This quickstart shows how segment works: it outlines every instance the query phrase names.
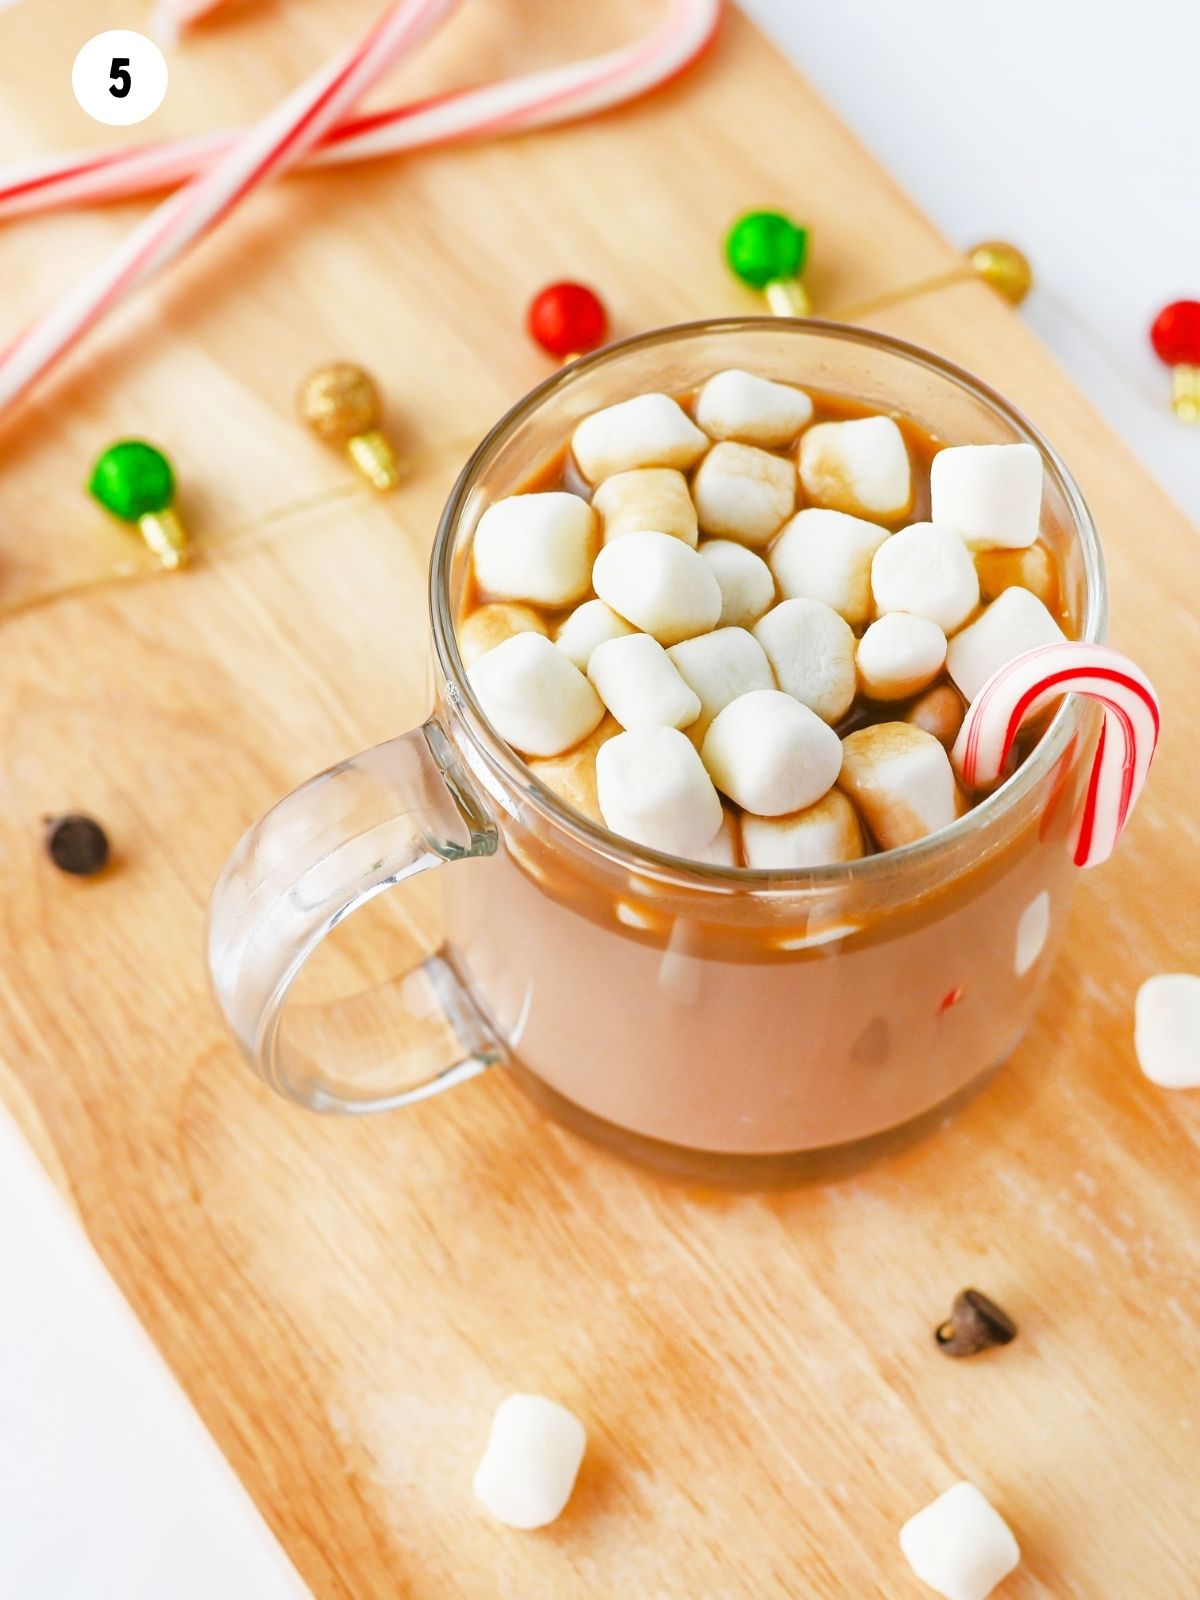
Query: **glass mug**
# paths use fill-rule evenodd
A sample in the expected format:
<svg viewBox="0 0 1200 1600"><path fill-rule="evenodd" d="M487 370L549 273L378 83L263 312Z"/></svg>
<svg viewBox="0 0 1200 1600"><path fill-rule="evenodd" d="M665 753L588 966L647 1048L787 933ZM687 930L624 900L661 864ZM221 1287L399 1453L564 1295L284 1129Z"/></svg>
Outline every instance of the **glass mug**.
<svg viewBox="0 0 1200 1600"><path fill-rule="evenodd" d="M671 326L606 348L560 370L515 406L478 446L452 492L435 539L430 583L435 709L426 724L309 780L248 831L225 868L211 902L208 950L215 997L249 1061L274 1089L318 1111L366 1112L413 1104L502 1063L556 1117L628 1154L695 1175L756 1183L842 1170L921 1131L985 1080L1013 1051L1032 1017L1073 897L1072 829L1100 722L1096 706L1068 696L1030 757L995 793L938 835L891 852L802 872L767 872L689 864L608 834L545 788L491 729L469 687L454 631L474 527L488 503L520 490L588 412L646 390L687 391L720 368L738 367L905 414L947 442L1032 442L1045 462L1043 534L1056 552L1076 636L1099 641L1106 624L1105 578L1095 530L1077 487L1049 444L997 394L942 359L889 337L841 325L756 318ZM327 934L366 901L432 867L445 868L446 944L378 1002L326 1027L313 1047L288 1036L288 992ZM451 1025L450 1055L413 1083L412 1055L427 1058L431 1008Z"/></svg>

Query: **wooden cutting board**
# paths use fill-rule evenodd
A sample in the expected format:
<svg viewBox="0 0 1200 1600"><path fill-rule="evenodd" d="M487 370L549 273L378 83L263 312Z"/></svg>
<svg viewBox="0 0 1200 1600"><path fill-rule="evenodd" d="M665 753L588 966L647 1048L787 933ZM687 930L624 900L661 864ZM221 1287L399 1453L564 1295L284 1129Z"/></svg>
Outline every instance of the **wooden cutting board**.
<svg viewBox="0 0 1200 1600"><path fill-rule="evenodd" d="M1161 688L1167 728L1151 787L1117 860L1082 882L1067 945L1038 1025L992 1087L925 1144L853 1180L760 1198L681 1187L621 1164L546 1123L501 1072L409 1113L362 1121L321 1120L276 1100L242 1068L213 1015L202 960L203 906L225 855L250 820L308 773L410 725L426 711L424 571L437 509L471 440L547 369L520 327L529 293L552 277L581 274L603 288L619 331L750 306L719 260L721 231L744 205L779 203L812 222L816 306L853 303L954 267L956 256L788 67L736 12L705 63L650 101L576 129L292 180L256 199L165 282L116 315L0 435L0 605L93 571L132 549L80 492L90 459L114 435L148 432L174 453L196 535L220 544L183 576L83 595L0 623L1 1086L110 1267L319 1600L578 1597L918 1598L895 1541L900 1522L961 1475L978 1482L1018 1530L1026 1559L1002 1592L1014 1600L1192 1600L1200 1566L1197 1162L1200 1096L1160 1092L1140 1076L1132 1052L1132 995L1147 974L1197 965L1200 840L1196 724L1200 550L1193 531L1005 305L977 283L941 290L868 319L959 360L1009 394L1050 434L1080 479L1103 532L1114 593L1113 632ZM180 48L155 134L233 123L266 106L372 15L377 0L245 3ZM416 93L607 47L649 26L658 0L548 6L535 0L473 0L387 91ZM591 1444L574 1502L554 1529L528 1537L491 1525L472 1504L469 1481L495 1402L514 1387L554 1394L586 1418ZM0 16L0 147L9 158L108 142L69 98L69 61L97 23L90 0L59 0L52 30L37 3ZM387 386L398 444L421 455L400 493L377 501L292 422L292 389L310 365L341 355L368 360ZM5 327L33 312L145 209L134 203L0 229ZM969 1363L939 1356L930 1331L967 1282L993 1293L1022 1324L1017 1344ZM105 819L120 861L94 884L62 879L40 857L39 816L78 805ZM109 0L104 26L145 24L142 3ZM423 913L406 919L412 955L437 932Z"/></svg>

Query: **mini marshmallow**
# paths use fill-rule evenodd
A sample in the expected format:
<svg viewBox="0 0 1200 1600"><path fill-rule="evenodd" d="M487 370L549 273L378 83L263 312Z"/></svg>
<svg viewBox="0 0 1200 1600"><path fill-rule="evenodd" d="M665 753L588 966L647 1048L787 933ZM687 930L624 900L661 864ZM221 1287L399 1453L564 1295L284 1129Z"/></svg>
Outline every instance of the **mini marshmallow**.
<svg viewBox="0 0 1200 1600"><path fill-rule="evenodd" d="M475 575L481 591L500 599L525 600L551 606L564 606L582 598L590 587L591 566L597 542L598 517L584 499L566 492L551 491L510 496L489 506L480 517L475 533L473 553Z"/></svg>
<svg viewBox="0 0 1200 1600"><path fill-rule="evenodd" d="M504 602L497 602L480 606L461 622L457 630L459 652L465 667L469 669L479 657L519 632L547 633L545 624L535 612L522 605Z"/></svg>
<svg viewBox="0 0 1200 1600"><path fill-rule="evenodd" d="M975 1486L962 1480L908 1520L900 1530L899 1541L904 1555L916 1577L947 1600L984 1600L1020 1562L1020 1548L1007 1524Z"/></svg>
<svg viewBox="0 0 1200 1600"><path fill-rule="evenodd" d="M766 614L752 631L766 654L779 686L830 724L839 720L851 706L857 689L855 658L856 642L851 628L837 612L821 601L803 598L784 601Z"/></svg>
<svg viewBox="0 0 1200 1600"><path fill-rule="evenodd" d="M723 809L723 818L721 826L711 843L702 850L694 853L693 859L711 865L726 867L734 867L742 865L739 844L739 825L737 816L731 810Z"/></svg>
<svg viewBox="0 0 1200 1600"><path fill-rule="evenodd" d="M595 492L591 503L601 519L604 544L631 532L656 531L672 535L695 547L698 536L697 514L684 475L676 469L647 467L615 474L604 481Z"/></svg>
<svg viewBox="0 0 1200 1600"><path fill-rule="evenodd" d="M969 702L975 698L993 672L1016 657L1033 648L1066 640L1064 633L1042 602L1024 588L1010 588L1002 593L970 626L965 628L951 640L947 655L947 667L951 678Z"/></svg>
<svg viewBox="0 0 1200 1600"><path fill-rule="evenodd" d="M713 445L693 477L692 490L700 528L706 534L733 539L754 547L767 545L794 510L796 495L796 469L791 460L751 446L728 441Z"/></svg>
<svg viewBox="0 0 1200 1600"><path fill-rule="evenodd" d="M1200 1087L1200 976L1186 973L1158 974L1145 981L1138 990L1135 1005L1135 1048L1141 1070L1150 1081L1163 1088L1184 1089Z"/></svg>
<svg viewBox="0 0 1200 1600"><path fill-rule="evenodd" d="M962 625L979 604L979 581L971 555L953 529L927 522L911 524L882 543L872 562L871 581L877 609L881 614L897 611L908 612L936 622L948 636Z"/></svg>
<svg viewBox="0 0 1200 1600"><path fill-rule="evenodd" d="M966 710L966 703L952 685L942 684L930 690L915 701L906 714L905 720L935 737L947 750L951 749L957 738Z"/></svg>
<svg viewBox="0 0 1200 1600"><path fill-rule="evenodd" d="M1021 549L979 551L975 556L975 564L980 583L981 597L986 603L996 599L1005 589L1016 586L1028 589L1053 612L1059 608L1059 584L1057 571L1053 558L1045 545L1036 543Z"/></svg>
<svg viewBox="0 0 1200 1600"><path fill-rule="evenodd" d="M603 643L593 652L588 668L588 678L610 712L625 729L658 726L682 729L695 722L701 711L701 700L681 675L661 644L647 634L635 633Z"/></svg>
<svg viewBox="0 0 1200 1600"><path fill-rule="evenodd" d="M856 810L844 794L835 788L812 806L791 815L773 818L745 814L742 819L742 843L747 866L763 870L778 869L802 870L860 858L864 851L862 832Z"/></svg>
<svg viewBox="0 0 1200 1600"><path fill-rule="evenodd" d="M603 826L603 817L599 808L596 778L596 756L600 746L623 731L615 719L606 715L596 729L584 740L560 756L549 758L531 758L528 763L531 771L565 803L591 821Z"/></svg>
<svg viewBox="0 0 1200 1600"><path fill-rule="evenodd" d="M749 692L730 703L713 719L701 749L704 765L717 788L747 811L766 817L781 816L810 806L827 793L837 779L842 759L841 745L836 735L816 714L784 692L772 689Z"/></svg>
<svg viewBox="0 0 1200 1600"><path fill-rule="evenodd" d="M569 614L556 630L554 642L581 671L586 672L593 651L601 644L613 639L631 634L636 631L601 600L592 599L585 602Z"/></svg>
<svg viewBox="0 0 1200 1600"><path fill-rule="evenodd" d="M531 631L514 635L478 659L467 674L486 715L501 737L524 755L557 756L590 734L600 721L605 709L587 679L547 637Z"/></svg>
<svg viewBox="0 0 1200 1600"><path fill-rule="evenodd" d="M714 439L736 441L768 448L786 446L812 418L813 402L802 390L738 369L730 369L714 375L701 387L696 404L696 418L702 428Z"/></svg>
<svg viewBox="0 0 1200 1600"><path fill-rule="evenodd" d="M869 620L872 604L871 577L872 558L889 533L874 523L838 511L810 508L802 510L786 524L771 550L768 562L784 598L810 598L824 601L855 627Z"/></svg>
<svg viewBox="0 0 1200 1600"><path fill-rule="evenodd" d="M906 699L928 685L940 672L946 659L947 645L945 634L937 624L925 618L901 612L893 612L881 617L867 628L858 644L857 657L859 685L868 697L885 701Z"/></svg>
<svg viewBox="0 0 1200 1600"><path fill-rule="evenodd" d="M1020 548L1031 545L1038 538L1044 472L1039 451L1029 443L996 445L971 445L943 448L933 458L930 479L932 520L955 530L971 548Z"/></svg>
<svg viewBox="0 0 1200 1600"><path fill-rule="evenodd" d="M572 1493L586 1447L586 1432L581 1422L565 1407L540 1395L512 1394L499 1405L493 1418L487 1445L474 1476L474 1493L500 1522L525 1531L552 1523L563 1511Z"/></svg>
<svg viewBox="0 0 1200 1600"><path fill-rule="evenodd" d="M719 619L722 604L720 587L708 563L679 539L654 530L629 534L603 547L595 562L591 580L598 596L622 617L666 646L712 629Z"/></svg>
<svg viewBox="0 0 1200 1600"><path fill-rule="evenodd" d="M887 521L899 520L910 508L913 495L911 467L903 435L893 418L877 416L815 425L800 437L799 474L808 499L815 504L855 515Z"/></svg>
<svg viewBox="0 0 1200 1600"><path fill-rule="evenodd" d="M775 581L766 562L743 545L732 541L710 540L699 545L699 554L710 566L721 590L722 604L719 627L751 627L776 601Z"/></svg>
<svg viewBox="0 0 1200 1600"><path fill-rule="evenodd" d="M720 628L712 632L684 641L670 649L667 654L685 683L698 698L700 711L691 728L692 738L702 737L716 714L737 697L754 690L775 688L775 679L763 649L751 634L742 628Z"/></svg>
<svg viewBox="0 0 1200 1600"><path fill-rule="evenodd" d="M882 850L893 849L919 840L954 822L960 813L960 797L948 753L933 735L902 721L872 725L858 730L842 740L843 761L838 785L852 798Z"/></svg>
<svg viewBox="0 0 1200 1600"><path fill-rule="evenodd" d="M607 828L642 845L685 858L696 858L712 843L722 825L724 815L719 797L694 746L684 734L673 728L655 727L623 732L603 745L596 756L596 772L600 808Z"/></svg>
<svg viewBox="0 0 1200 1600"><path fill-rule="evenodd" d="M708 436L692 422L676 401L663 393L646 393L600 410L580 421L573 435L572 446L575 460L585 479L594 484L617 473L643 467L669 467L685 470L692 467L709 446Z"/></svg>

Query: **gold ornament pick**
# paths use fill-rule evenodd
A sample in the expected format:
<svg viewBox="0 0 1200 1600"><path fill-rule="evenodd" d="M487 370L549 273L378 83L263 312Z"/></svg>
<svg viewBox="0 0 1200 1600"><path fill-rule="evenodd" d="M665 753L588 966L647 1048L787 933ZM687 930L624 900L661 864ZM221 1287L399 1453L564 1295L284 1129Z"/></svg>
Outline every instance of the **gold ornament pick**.
<svg viewBox="0 0 1200 1600"><path fill-rule="evenodd" d="M364 369L354 363L337 362L317 369L304 380L297 395L298 414L316 436L326 442L344 446L357 467L377 490L386 491L395 488L399 480L399 469L395 451L379 428L382 406L377 385Z"/></svg>
<svg viewBox="0 0 1200 1600"><path fill-rule="evenodd" d="M1030 262L1021 250L1011 243L999 240L991 240L980 243L967 252L967 259L972 271L1013 306L1020 305L1033 287L1033 275Z"/></svg>

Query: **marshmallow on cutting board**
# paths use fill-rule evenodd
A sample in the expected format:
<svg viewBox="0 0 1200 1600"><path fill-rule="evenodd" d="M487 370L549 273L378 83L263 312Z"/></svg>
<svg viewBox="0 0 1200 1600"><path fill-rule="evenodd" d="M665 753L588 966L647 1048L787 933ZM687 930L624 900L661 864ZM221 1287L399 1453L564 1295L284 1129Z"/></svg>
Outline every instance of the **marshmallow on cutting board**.
<svg viewBox="0 0 1200 1600"><path fill-rule="evenodd" d="M592 570L592 583L598 596L619 615L666 646L714 628L720 616L722 604L720 587L707 562L680 540L655 530L627 534L602 548Z"/></svg>
<svg viewBox="0 0 1200 1600"><path fill-rule="evenodd" d="M531 631L514 635L479 658L468 671L468 679L486 715L502 738L524 755L549 756L560 754L587 736L600 723L605 708L588 680L546 636Z"/></svg>
<svg viewBox="0 0 1200 1600"><path fill-rule="evenodd" d="M986 1600L995 1588L1020 1563L1020 1548L1007 1524L975 1486L962 1480L912 1517L903 1525L899 1536L901 1549L915 1575L946 1600Z"/></svg>
<svg viewBox="0 0 1200 1600"><path fill-rule="evenodd" d="M841 745L835 733L816 714L780 690L755 690L731 702L713 718L700 750L705 767L717 788L749 812L768 817L784 815L810 806L828 792L837 778L842 760Z"/></svg>
<svg viewBox="0 0 1200 1600"><path fill-rule="evenodd" d="M684 475L676 469L648 467L615 474L599 485L592 499L592 506L601 518L603 543L607 543L631 532L656 531L672 535L695 547L698 536L697 514Z"/></svg>
<svg viewBox="0 0 1200 1600"><path fill-rule="evenodd" d="M863 855L864 847L861 826L853 805L840 790L833 789L814 804L793 814L772 818L745 813L742 818L742 844L747 867L764 870L802 870L857 859Z"/></svg>
<svg viewBox="0 0 1200 1600"><path fill-rule="evenodd" d="M882 849L895 849L928 836L958 819L962 803L949 755L935 737L904 721L871 725L853 732L842 741L843 761L838 783L853 801Z"/></svg>
<svg viewBox="0 0 1200 1600"><path fill-rule="evenodd" d="M572 1492L586 1448L586 1432L581 1422L565 1407L540 1395L512 1394L501 1403L494 1415L487 1445L474 1476L474 1492L499 1522L526 1531L547 1525L561 1514Z"/></svg>
<svg viewBox="0 0 1200 1600"><path fill-rule="evenodd" d="M724 813L716 791L692 742L681 732L673 728L653 727L624 732L603 744L596 756L596 775L600 809L607 828L639 844L685 858L699 856L714 839L723 824Z"/></svg>
<svg viewBox="0 0 1200 1600"><path fill-rule="evenodd" d="M472 544L475 575L481 591L502 600L524 600L551 606L567 605L584 597L590 586L591 567L598 541L598 522L594 510L580 497L560 490L510 496L493 503L481 514Z"/></svg>
<svg viewBox="0 0 1200 1600"><path fill-rule="evenodd" d="M950 641L947 656L947 668L950 676L969 702L974 699L994 672L1030 649L1065 641L1065 635L1043 603L1025 589L1015 587L1004 591L970 626L965 628Z"/></svg>
<svg viewBox="0 0 1200 1600"><path fill-rule="evenodd" d="M851 628L839 614L821 601L799 598L779 603L758 622L752 632L765 652L780 687L829 723L837 722L851 706L857 689L855 658L856 642Z"/></svg>
<svg viewBox="0 0 1200 1600"><path fill-rule="evenodd" d="M1044 471L1040 454L1031 443L952 446L938 451L932 462L930 480L932 521L953 529L972 549L1021 548L1034 544L1039 532Z"/></svg>
<svg viewBox="0 0 1200 1600"><path fill-rule="evenodd" d="M696 418L701 427L715 440L731 440L768 448L786 446L811 419L813 412L812 400L801 390L740 369L730 369L713 375L701 388L696 403Z"/></svg>
<svg viewBox="0 0 1200 1600"><path fill-rule="evenodd" d="M585 479L594 484L614 474L644 467L672 467L683 471L691 467L709 447L709 437L691 421L676 400L663 393L646 393L594 412L577 425L571 442L575 459Z"/></svg>
<svg viewBox="0 0 1200 1600"><path fill-rule="evenodd" d="M670 649L667 654L684 681L698 698L700 711L691 728L693 738L702 737L714 717L733 700L753 690L776 688L774 677L765 653L751 633L741 628L720 628L712 632L684 641Z"/></svg>
<svg viewBox="0 0 1200 1600"><path fill-rule="evenodd" d="M972 557L954 530L929 522L912 524L885 540L872 559L871 582L877 610L882 614L896 611L909 613L935 621L948 636L959 629L979 604L979 580Z"/></svg>
<svg viewBox="0 0 1200 1600"><path fill-rule="evenodd" d="M692 489L700 530L707 535L737 540L753 547L766 546L794 511L796 495L796 468L790 459L744 444L727 441L713 445L693 477Z"/></svg>
<svg viewBox="0 0 1200 1600"><path fill-rule="evenodd" d="M1163 973L1145 980L1138 990L1135 1003L1135 1048L1140 1067L1145 1076L1160 1087L1175 1089L1200 1088L1200 976L1186 973Z"/></svg>
<svg viewBox="0 0 1200 1600"><path fill-rule="evenodd" d="M660 726L682 729L694 724L701 712L701 700L685 680L661 644L645 633L635 633L602 643L593 651L587 670L588 678L607 708L625 729Z"/></svg>
<svg viewBox="0 0 1200 1600"><path fill-rule="evenodd" d="M636 631L600 599L590 599L579 606L566 617L556 630L553 641L581 671L586 672L593 651L601 644L613 639L631 634Z"/></svg>
<svg viewBox="0 0 1200 1600"><path fill-rule="evenodd" d="M750 628L776 601L775 581L766 562L747 547L734 541L708 540L700 544L698 552L711 568L721 590L722 602L719 626Z"/></svg>
<svg viewBox="0 0 1200 1600"><path fill-rule="evenodd" d="M854 627L867 621L872 609L871 570L874 554L889 536L887 530L872 522L837 511L809 507L797 513L783 528L770 553L769 564L783 598L812 598L830 606Z"/></svg>
<svg viewBox="0 0 1200 1600"><path fill-rule="evenodd" d="M873 519L895 521L909 510L913 497L911 467L903 435L893 418L875 416L852 420L817 424L800 437L799 473L807 498L815 505Z"/></svg>

